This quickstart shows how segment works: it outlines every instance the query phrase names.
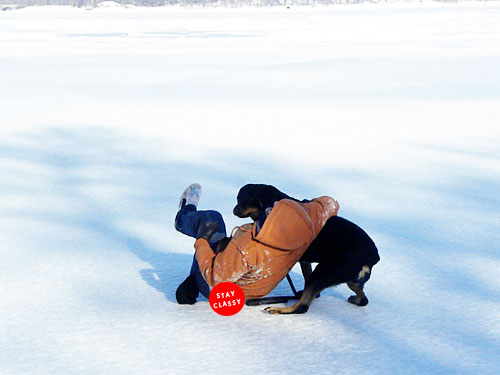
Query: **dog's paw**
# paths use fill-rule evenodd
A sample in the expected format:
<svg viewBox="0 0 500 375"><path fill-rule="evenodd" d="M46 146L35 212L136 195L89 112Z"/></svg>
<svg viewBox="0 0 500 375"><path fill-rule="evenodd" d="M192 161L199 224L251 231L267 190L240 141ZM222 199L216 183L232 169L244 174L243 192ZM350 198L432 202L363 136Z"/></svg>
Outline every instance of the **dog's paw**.
<svg viewBox="0 0 500 375"><path fill-rule="evenodd" d="M348 302L355 305L360 306L366 306L368 303L369 302L367 298L366 297L362 298L358 298L357 296L353 295L348 298Z"/></svg>
<svg viewBox="0 0 500 375"><path fill-rule="evenodd" d="M268 307L263 310L269 314L277 315L282 313L281 310L281 308L272 307Z"/></svg>
<svg viewBox="0 0 500 375"><path fill-rule="evenodd" d="M309 308L309 306L304 304L300 305L296 305L288 307L281 308L277 307L267 307L264 311L270 314L276 315L287 314L303 314L307 312Z"/></svg>

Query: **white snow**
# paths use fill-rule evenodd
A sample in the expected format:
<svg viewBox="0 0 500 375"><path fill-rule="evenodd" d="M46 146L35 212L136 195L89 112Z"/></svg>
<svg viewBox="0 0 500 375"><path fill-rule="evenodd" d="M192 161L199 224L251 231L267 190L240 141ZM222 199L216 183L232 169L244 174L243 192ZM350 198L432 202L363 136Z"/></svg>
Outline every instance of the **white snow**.
<svg viewBox="0 0 500 375"><path fill-rule="evenodd" d="M194 374L435 374L494 375L500 367L500 251L500 3L494 2L450 4L379 4L350 6L228 9L222 8L97 9L90 11L65 7L36 7L0 13L0 244L0 373L4 375ZM298 199L331 194L341 205L339 214L358 223L375 239L382 257L365 289L371 304L361 309L346 303L351 291L344 285L324 291L304 316L273 316L262 313L263 307L246 307L234 317L217 316L203 298L194 306L177 306L174 289L188 275L195 241L176 232L172 225L181 192L194 181L204 186L199 208L221 210L229 229L246 222L231 215L239 187L251 182L272 184ZM273 294L289 294L285 280ZM298 269L291 275L297 285L303 284Z"/></svg>

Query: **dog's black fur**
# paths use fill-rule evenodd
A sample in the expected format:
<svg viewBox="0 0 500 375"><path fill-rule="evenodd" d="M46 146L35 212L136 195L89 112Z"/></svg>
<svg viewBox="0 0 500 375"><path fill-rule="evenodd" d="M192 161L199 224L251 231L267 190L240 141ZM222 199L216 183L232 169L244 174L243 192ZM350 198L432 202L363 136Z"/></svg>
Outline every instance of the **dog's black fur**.
<svg viewBox="0 0 500 375"><path fill-rule="evenodd" d="M314 298L324 289L342 283L347 283L348 287L357 294L348 298L348 302L360 306L364 306L369 303L363 290L364 285L370 277L372 268L380 259L375 244L365 231L355 224L339 216L334 216L328 220L318 236L309 247L300 260L305 279L305 287L301 297L297 303L290 307L284 308L267 308L268 313L279 314L306 313ZM275 202L285 198L299 201L283 193L273 186L260 184L248 184L241 188L238 194L237 203L232 213L241 218L250 217L255 221L266 208L273 206ZM311 270L310 263L318 263L313 272L308 275L307 269Z"/></svg>

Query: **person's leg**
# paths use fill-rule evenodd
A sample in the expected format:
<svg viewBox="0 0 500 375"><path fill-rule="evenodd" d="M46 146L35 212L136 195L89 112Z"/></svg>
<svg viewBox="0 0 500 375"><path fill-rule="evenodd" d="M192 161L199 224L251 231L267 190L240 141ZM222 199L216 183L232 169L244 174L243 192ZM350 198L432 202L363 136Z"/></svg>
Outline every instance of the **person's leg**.
<svg viewBox="0 0 500 375"><path fill-rule="evenodd" d="M217 224L216 232L212 235L209 242L213 250L216 245L222 238L226 236L226 229L222 216L219 212L211 210L205 211L198 211L197 208L201 193L201 185L194 183L187 187L181 196L180 201L180 207L175 219L175 228L182 233L194 238L199 238L200 231L204 228L207 223L214 222ZM198 263L194 255L190 274L178 288L176 292L177 301L181 304L194 304L200 291L207 299L211 290L200 272Z"/></svg>
<svg viewBox="0 0 500 375"><path fill-rule="evenodd" d="M194 256L191 268L189 277L194 278L195 283L198 290L202 295L208 299L210 294L210 288L208 284L203 277L200 271L198 262L197 261L196 256Z"/></svg>
<svg viewBox="0 0 500 375"><path fill-rule="evenodd" d="M217 211L211 210L197 210L196 206L192 204L187 204L182 208L180 209L175 218L175 228L180 232L194 238L198 238L198 233L203 226L209 222L215 222L218 226L216 231L210 241L211 245L219 241L226 236L226 230L224 221L221 214Z"/></svg>
<svg viewBox="0 0 500 375"><path fill-rule="evenodd" d="M218 212L213 210L203 211L198 211L194 205L188 204L179 211L176 217L175 224L176 229L182 233L194 238L198 237L199 230L208 222L213 222L217 223L217 229L209 241L211 247L214 248L221 239L226 236L226 230L222 215ZM190 276L194 276L199 292L208 299L211 290L200 272L198 263L194 255L190 272Z"/></svg>
<svg viewBox="0 0 500 375"><path fill-rule="evenodd" d="M210 239L210 246L214 249L216 245L226 234L225 224L220 213L212 210L208 211L198 211L194 205L188 204L183 207L177 214L175 222L175 226L177 230L193 238L197 238L200 230L206 223L213 222L217 223L217 230ZM198 293L195 289L208 299L210 292L210 288L200 272L199 265L194 255L189 277L179 286L176 293L177 299L179 303L185 303L190 304L195 303Z"/></svg>
<svg viewBox="0 0 500 375"><path fill-rule="evenodd" d="M217 223L217 229L211 238L211 242L218 242L221 238L225 236L226 231L224 222L222 216L219 212L211 210L205 211L198 211L197 208L201 194L201 184L193 183L185 189L180 198L179 209L175 219L175 228L182 233L194 238L198 238L200 229L202 229L207 223L212 222Z"/></svg>

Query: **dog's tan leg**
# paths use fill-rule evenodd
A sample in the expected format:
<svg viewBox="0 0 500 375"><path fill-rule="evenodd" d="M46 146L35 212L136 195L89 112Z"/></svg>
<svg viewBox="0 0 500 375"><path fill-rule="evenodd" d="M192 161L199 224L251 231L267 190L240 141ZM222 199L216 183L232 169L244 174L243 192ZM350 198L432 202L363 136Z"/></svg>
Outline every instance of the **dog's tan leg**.
<svg viewBox="0 0 500 375"><path fill-rule="evenodd" d="M304 290L301 297L294 305L287 307L282 308L278 307L269 307L264 310L271 314L299 314L306 313L308 310L310 305L317 295L321 292L322 288L315 288L310 283Z"/></svg>
<svg viewBox="0 0 500 375"><path fill-rule="evenodd" d="M278 307L269 307L264 310L271 314L301 314L307 312L312 301L319 292L312 297L308 298L304 298L304 293L299 301L297 301L294 305L287 307L282 308Z"/></svg>

